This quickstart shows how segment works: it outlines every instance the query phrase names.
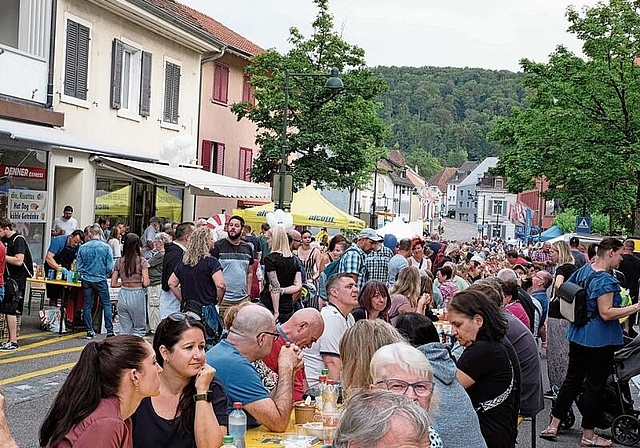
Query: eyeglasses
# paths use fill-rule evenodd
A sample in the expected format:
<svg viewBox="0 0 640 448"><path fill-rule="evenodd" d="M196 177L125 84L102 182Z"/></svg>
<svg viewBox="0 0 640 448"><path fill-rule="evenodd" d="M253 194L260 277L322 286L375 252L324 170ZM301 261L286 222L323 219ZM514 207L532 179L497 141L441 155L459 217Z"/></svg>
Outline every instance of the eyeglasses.
<svg viewBox="0 0 640 448"><path fill-rule="evenodd" d="M266 334L272 336L274 341L278 339L280 335L278 334L280 333L264 331L257 334L256 338L260 338L263 334Z"/></svg>
<svg viewBox="0 0 640 448"><path fill-rule="evenodd" d="M300 239L293 239L294 242L300 243L303 241Z"/></svg>
<svg viewBox="0 0 640 448"><path fill-rule="evenodd" d="M409 387L412 387L414 392L417 396L424 397L430 396L433 391L433 382L429 381L421 381L413 383L409 383L405 381L397 379L385 379L387 380L376 381L376 385L384 384L389 391L399 394L405 394Z"/></svg>
<svg viewBox="0 0 640 448"><path fill-rule="evenodd" d="M186 311L188 312L175 312L168 315L169 316L166 317L175 322L180 322L184 321L188 318L190 318L194 320L201 321L201 317L195 313L190 311Z"/></svg>

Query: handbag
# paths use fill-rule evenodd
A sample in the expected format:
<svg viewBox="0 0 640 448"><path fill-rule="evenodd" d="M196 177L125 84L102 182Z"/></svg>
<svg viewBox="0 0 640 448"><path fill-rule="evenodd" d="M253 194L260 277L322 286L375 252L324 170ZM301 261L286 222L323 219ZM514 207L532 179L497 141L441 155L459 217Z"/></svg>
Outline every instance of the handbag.
<svg viewBox="0 0 640 448"><path fill-rule="evenodd" d="M562 319L564 318L560 310L560 302L559 297L558 299L556 295L549 303L548 310L548 317L553 318Z"/></svg>
<svg viewBox="0 0 640 448"><path fill-rule="evenodd" d="M593 279L603 271L594 271L586 280L584 286L580 284L569 281L564 282L557 290L557 295L560 299L560 312L563 318L577 326L582 326L589 322L594 316L589 315L587 307L587 303L589 298L587 292L590 284Z"/></svg>

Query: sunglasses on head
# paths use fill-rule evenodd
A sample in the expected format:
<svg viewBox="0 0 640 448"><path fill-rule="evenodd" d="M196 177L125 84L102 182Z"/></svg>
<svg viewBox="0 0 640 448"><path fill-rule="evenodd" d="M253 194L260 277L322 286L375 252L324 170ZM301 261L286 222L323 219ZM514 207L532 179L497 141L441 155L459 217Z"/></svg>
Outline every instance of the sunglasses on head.
<svg viewBox="0 0 640 448"><path fill-rule="evenodd" d="M184 321L188 318L190 318L197 321L201 321L201 317L195 313L190 311L186 311L188 312L175 312L168 315L169 316L166 317L175 322L180 322Z"/></svg>

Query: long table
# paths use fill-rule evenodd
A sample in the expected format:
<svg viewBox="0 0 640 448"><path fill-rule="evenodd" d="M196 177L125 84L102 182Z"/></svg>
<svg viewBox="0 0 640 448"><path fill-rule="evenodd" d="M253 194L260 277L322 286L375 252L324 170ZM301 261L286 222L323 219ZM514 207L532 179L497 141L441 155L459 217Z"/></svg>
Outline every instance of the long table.
<svg viewBox="0 0 640 448"><path fill-rule="evenodd" d="M60 317L59 334L63 334L63 330L66 320L66 303L68 298L69 288L73 287L80 288L82 283L72 283L62 280L50 280L42 278L37 278L28 278L27 281L31 283L48 284L53 285L62 286L63 288L60 307Z"/></svg>
<svg viewBox="0 0 640 448"><path fill-rule="evenodd" d="M256 448L269 447L274 448L283 446L283 441L287 435L297 435L294 417L294 412L292 409L291 418L288 427L284 433L278 433L269 431L267 427L261 426L254 428L248 428L245 440L245 444L246 448ZM322 443L321 439L318 443L313 445L313 447L322 447Z"/></svg>

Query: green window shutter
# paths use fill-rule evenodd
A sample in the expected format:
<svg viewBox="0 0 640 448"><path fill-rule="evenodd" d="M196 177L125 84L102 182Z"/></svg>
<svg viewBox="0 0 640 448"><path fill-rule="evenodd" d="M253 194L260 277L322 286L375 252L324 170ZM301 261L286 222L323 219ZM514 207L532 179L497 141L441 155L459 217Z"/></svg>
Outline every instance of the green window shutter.
<svg viewBox="0 0 640 448"><path fill-rule="evenodd" d="M65 69L64 72L64 94L75 98L77 89L76 81L77 79L77 54L79 27L80 25L76 22L67 19L66 40Z"/></svg>
<svg viewBox="0 0 640 448"><path fill-rule="evenodd" d="M150 114L151 83L152 61L152 54L148 52L142 52L141 75L140 101L139 114L147 118Z"/></svg>
<svg viewBox="0 0 640 448"><path fill-rule="evenodd" d="M67 22L64 78L64 94L70 96L84 100L87 100L88 70L90 33L90 28L68 19Z"/></svg>
<svg viewBox="0 0 640 448"><path fill-rule="evenodd" d="M110 107L114 109L121 109L122 80L122 65L124 46L123 42L117 39L114 39L112 45L112 56L111 79Z"/></svg>

